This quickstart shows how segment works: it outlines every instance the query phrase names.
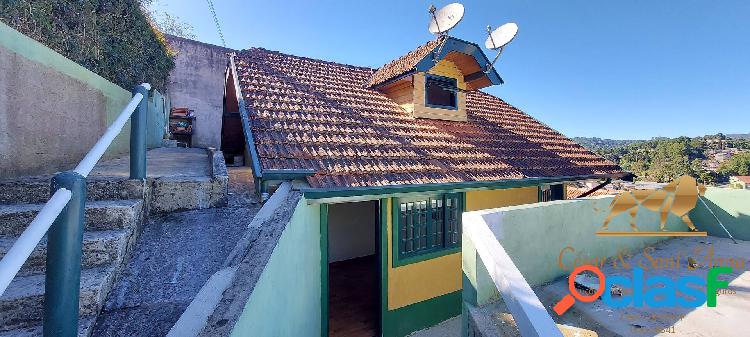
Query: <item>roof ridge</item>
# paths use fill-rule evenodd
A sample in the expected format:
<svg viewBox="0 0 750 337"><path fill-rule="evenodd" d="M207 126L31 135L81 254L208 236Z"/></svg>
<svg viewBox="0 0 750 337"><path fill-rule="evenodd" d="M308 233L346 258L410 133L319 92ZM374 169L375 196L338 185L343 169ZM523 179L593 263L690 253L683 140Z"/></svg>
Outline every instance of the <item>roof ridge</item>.
<svg viewBox="0 0 750 337"><path fill-rule="evenodd" d="M430 40L414 49L399 57L388 62L376 70L368 81L366 86L372 87L385 82L403 74L414 68L419 61L430 52L436 48L439 44L449 38L447 35L441 35L434 39Z"/></svg>
<svg viewBox="0 0 750 337"><path fill-rule="evenodd" d="M262 47L249 47L251 48L243 49L238 51L238 56L253 51L259 51L271 54L275 54L283 56L290 57L328 64L347 67L363 69L373 71L377 70L375 68L364 66L360 66L349 64L326 60L303 56L296 55L279 51L267 49Z"/></svg>

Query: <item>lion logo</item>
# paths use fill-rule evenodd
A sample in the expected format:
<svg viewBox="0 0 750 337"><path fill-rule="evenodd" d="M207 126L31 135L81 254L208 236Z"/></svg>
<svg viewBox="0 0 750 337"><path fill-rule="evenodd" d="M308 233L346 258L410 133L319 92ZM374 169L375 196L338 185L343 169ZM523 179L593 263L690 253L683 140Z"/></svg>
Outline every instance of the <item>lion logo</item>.
<svg viewBox="0 0 750 337"><path fill-rule="evenodd" d="M639 206L660 213L660 230L666 232L666 220L670 213L675 215L685 222L692 232L700 233L688 215L691 210L695 207L699 197L704 195L706 190L705 185L699 183L692 177L684 175L660 189L644 190L635 190L617 195L609 205L609 214L606 218L598 234L608 230L609 224L614 217L627 212L630 216L629 223L634 233L639 231L636 221Z"/></svg>

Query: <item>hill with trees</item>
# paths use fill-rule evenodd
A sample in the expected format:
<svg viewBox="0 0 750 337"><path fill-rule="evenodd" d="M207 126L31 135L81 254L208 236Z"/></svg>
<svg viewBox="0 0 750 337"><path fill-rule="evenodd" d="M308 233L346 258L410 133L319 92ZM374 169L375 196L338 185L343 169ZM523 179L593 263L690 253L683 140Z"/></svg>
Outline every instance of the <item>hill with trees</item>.
<svg viewBox="0 0 750 337"><path fill-rule="evenodd" d="M731 175L750 175L750 139L743 137L728 137L722 134L698 137L656 138L649 140L614 140L578 137L573 139L582 145L619 164L622 168L635 174L638 180L661 182L669 182L678 177L686 174L694 177L705 183L713 184L726 182Z"/></svg>

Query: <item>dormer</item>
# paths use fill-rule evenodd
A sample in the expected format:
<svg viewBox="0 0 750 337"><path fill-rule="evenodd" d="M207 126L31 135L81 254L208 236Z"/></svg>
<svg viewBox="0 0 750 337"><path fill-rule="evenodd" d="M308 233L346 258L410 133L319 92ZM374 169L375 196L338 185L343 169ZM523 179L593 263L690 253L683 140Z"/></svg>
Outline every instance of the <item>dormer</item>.
<svg viewBox="0 0 750 337"><path fill-rule="evenodd" d="M490 61L476 44L451 37L442 36L379 68L373 75L368 83L368 87L383 93L415 117L457 121L466 121L466 92L504 83L493 67L487 72L484 71L490 66Z"/></svg>

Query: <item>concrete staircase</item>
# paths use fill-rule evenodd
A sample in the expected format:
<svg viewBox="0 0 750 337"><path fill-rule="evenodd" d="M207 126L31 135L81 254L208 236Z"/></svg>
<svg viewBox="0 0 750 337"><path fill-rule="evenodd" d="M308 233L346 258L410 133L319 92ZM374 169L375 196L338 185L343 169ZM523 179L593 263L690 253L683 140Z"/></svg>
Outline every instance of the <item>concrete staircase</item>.
<svg viewBox="0 0 750 337"><path fill-rule="evenodd" d="M146 209L149 193L144 182L119 178L93 178L88 181L83 249L80 300L79 336L88 336L104 302L130 249L135 244ZM46 237L37 247L12 283L0 298L0 337L11 336L40 336L43 311L46 253ZM49 197L49 184L51 177L30 177L0 182L0 257L4 256L18 237L28 225Z"/></svg>

